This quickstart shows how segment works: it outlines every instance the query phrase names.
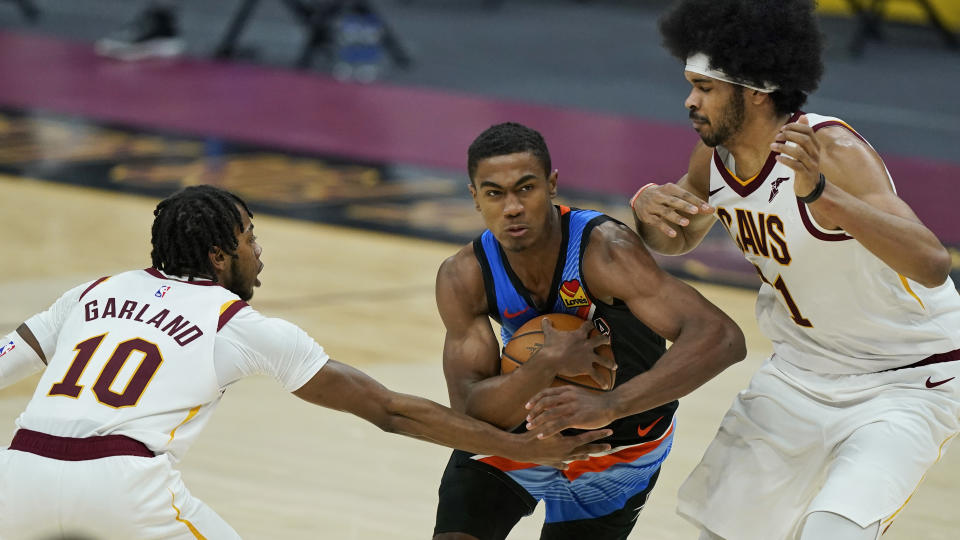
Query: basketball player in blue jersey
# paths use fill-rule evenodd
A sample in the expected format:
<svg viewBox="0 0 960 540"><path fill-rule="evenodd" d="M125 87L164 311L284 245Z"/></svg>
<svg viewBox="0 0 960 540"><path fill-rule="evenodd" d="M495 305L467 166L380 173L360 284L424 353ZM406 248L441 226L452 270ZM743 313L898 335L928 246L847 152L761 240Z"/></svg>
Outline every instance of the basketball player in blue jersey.
<svg viewBox="0 0 960 540"><path fill-rule="evenodd" d="M160 202L154 213L152 266L85 283L65 293L49 310L34 316L0 341L0 388L38 371L44 371L32 400L17 421L17 430L9 448L0 448L0 537L7 540L68 538L123 539L234 539L240 536L206 504L192 496L173 467L199 435L227 388L240 379L257 373L274 376L286 390L308 402L354 414L388 431L458 448L510 454L517 458L560 462L610 448L607 443L586 444L611 433L606 430L540 441L531 434L510 434L428 400L392 392L354 368L330 359L324 349L302 330L285 320L265 317L245 303L260 284L261 249L253 232L252 214L240 198L213 186L192 186Z"/></svg>
<svg viewBox="0 0 960 540"><path fill-rule="evenodd" d="M614 433L605 439L613 448L563 469L455 450L440 482L435 540L500 540L543 499L547 514L541 538L608 540L627 538L673 444L675 401L745 356L744 337L735 323L690 287L660 271L634 231L598 212L553 205L558 177L541 134L517 123L495 124L476 138L468 152L469 189L488 230L441 265L436 282L437 303L446 331L443 360L452 408L507 429L524 428L525 402L559 376L596 375L597 365L616 368L615 387L606 392L592 391L620 420L602 423ZM543 313L571 313L586 321L578 331L560 333L544 322L545 344L539 352L511 374L500 375L500 350L491 320L499 324L504 344L523 323ZM594 354L594 347L610 341L617 364ZM608 336L586 337L595 326ZM645 395L641 401L622 398L636 392ZM664 338L675 342L665 353Z"/></svg>
<svg viewBox="0 0 960 540"><path fill-rule="evenodd" d="M899 196L878 153L850 126L840 119L799 111L809 93L816 89L822 70L821 43L812 0L682 0L660 23L668 51L685 63L685 76L692 88L684 104L702 141L693 151L687 174L675 183L643 186L632 201L640 234L649 247L664 254L681 254L697 246L714 222L718 220L748 261L754 264L762 280L756 308L760 328L773 342L773 353L734 401L705 455L680 490L678 511L701 529L701 539L756 540L874 540L892 523L924 476L960 428L960 297L948 276L950 255ZM587 427L597 422L586 405L571 415L548 414L531 422L547 434L566 424ZM555 397L545 396L536 403L533 415L556 405Z"/></svg>

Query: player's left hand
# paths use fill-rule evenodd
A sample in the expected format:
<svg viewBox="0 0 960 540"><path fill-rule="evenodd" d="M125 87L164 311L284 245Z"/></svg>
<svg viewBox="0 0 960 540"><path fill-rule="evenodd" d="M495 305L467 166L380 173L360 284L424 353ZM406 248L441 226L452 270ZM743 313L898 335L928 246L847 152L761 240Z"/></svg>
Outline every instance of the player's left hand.
<svg viewBox="0 0 960 540"><path fill-rule="evenodd" d="M531 455L526 461L552 467L561 470L566 470L570 462L589 459L591 455L604 453L610 450L610 444L604 443L596 443L597 440L610 436L613 432L609 429L601 429L568 436L557 435L550 437L539 437L534 433L528 432L519 436L528 439L520 447Z"/></svg>
<svg viewBox="0 0 960 540"><path fill-rule="evenodd" d="M528 410L526 429L537 434L539 438L550 437L567 428L588 429L602 428L614 420L612 394L588 390L569 385L559 387L547 388L536 395L525 405Z"/></svg>
<svg viewBox="0 0 960 540"><path fill-rule="evenodd" d="M779 162L785 164L796 172L794 183L795 195L799 197L808 196L815 188L820 178L820 146L805 114L799 118L797 122L785 124L780 130L770 147L773 151L781 153L775 158Z"/></svg>

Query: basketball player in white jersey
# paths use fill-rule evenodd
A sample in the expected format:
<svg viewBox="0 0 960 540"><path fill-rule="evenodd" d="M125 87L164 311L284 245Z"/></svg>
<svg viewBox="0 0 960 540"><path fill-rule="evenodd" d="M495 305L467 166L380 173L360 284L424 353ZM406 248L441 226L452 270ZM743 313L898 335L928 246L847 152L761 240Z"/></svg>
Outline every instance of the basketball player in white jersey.
<svg viewBox="0 0 960 540"><path fill-rule="evenodd" d="M270 374L295 395L309 402L354 414L387 431L481 453L502 453L522 460L555 463L610 449L608 444L587 444L611 433L609 429L541 442L531 434L513 435L424 399L392 392L357 370L333 360L304 331L284 320L265 317L247 305L263 266L247 204L235 196L212 186L195 186L169 197L157 205L152 232L152 267L98 279L69 290L46 311L31 318L0 342L0 388L39 370L44 371L33 397L17 421L18 429L9 448L0 449L0 537L5 540L90 539L232 539L240 536L202 501L192 497L173 467L204 428L226 387L250 374Z"/></svg>
<svg viewBox="0 0 960 540"><path fill-rule="evenodd" d="M684 104L702 141L692 153L687 174L675 183L643 186L631 201L640 234L649 247L664 254L681 254L696 247L717 220L762 277L756 310L760 328L773 343L774 352L735 400L702 460L679 491L679 513L701 528L702 539L755 540L844 540L875 539L890 525L960 427L960 299L949 275L950 257L939 241L899 197L879 155L843 120L799 111L822 74L820 33L815 22L812 0L683 0L660 22L667 49L686 64L685 77L693 87ZM541 410L579 403L572 397L550 391L535 401L532 424L549 434L558 425L591 426L593 412L581 406L572 415Z"/></svg>

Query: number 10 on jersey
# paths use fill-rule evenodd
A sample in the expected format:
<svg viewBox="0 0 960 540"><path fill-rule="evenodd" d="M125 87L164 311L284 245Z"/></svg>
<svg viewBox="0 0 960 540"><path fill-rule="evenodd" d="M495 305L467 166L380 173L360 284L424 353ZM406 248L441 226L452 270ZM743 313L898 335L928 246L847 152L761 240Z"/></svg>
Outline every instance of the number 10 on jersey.
<svg viewBox="0 0 960 540"><path fill-rule="evenodd" d="M136 405L163 361L162 355L156 345L141 338L134 338L119 343L104 364L91 389L98 401L103 404L115 408L130 407ZM76 398L84 391L84 387L78 384L81 377L93 358L109 334L105 333L80 342L73 349L77 352L62 381L52 385L48 395ZM124 366L131 357L143 355L138 366L121 391L111 389Z"/></svg>

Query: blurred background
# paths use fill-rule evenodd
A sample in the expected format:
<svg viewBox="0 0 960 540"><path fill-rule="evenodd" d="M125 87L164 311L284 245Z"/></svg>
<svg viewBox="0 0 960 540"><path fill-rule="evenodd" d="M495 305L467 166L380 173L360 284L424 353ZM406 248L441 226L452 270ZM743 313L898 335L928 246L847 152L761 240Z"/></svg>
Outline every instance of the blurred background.
<svg viewBox="0 0 960 540"><path fill-rule="evenodd" d="M302 218L460 242L470 239L479 228L463 189L465 150L475 135L493 123L514 119L543 131L561 174L561 192L570 204L593 205L628 220L622 202L640 185L677 179L696 140L682 105L688 89L680 64L661 49L656 19L670 5L668 0L203 0L0 0L0 99L8 143L40 140L57 144L33 147L34 153L6 154L0 172L161 195L191 181L219 182L246 195L265 211ZM947 245L960 246L950 202L960 170L960 111L954 90L960 78L957 30L960 25L960 2L953 0L824 0L818 4L827 45L825 77L805 109L844 118L882 153L902 196ZM756 276L717 229L698 254L660 261L680 275L753 287ZM121 133L139 142L134 150L116 143ZM143 138L166 145L147 150Z"/></svg>
<svg viewBox="0 0 960 540"><path fill-rule="evenodd" d="M677 179L696 140L682 105L688 89L680 64L661 49L656 19L670 3L666 0L601 1L549 0L0 0L0 113L5 117L0 172L160 196L190 182L218 182L252 199L261 210L300 218L460 242L470 239L480 227L463 190L465 149L476 134L491 124L507 120L522 121L544 133L561 176L561 192L569 204L598 207L628 221L623 202L640 184ZM826 75L805 109L844 118L883 154L901 194L945 243L960 247L960 227L955 227L950 202L960 170L960 113L954 88L960 80L957 29L960 24L960 2L949 0L825 0L819 3L826 42ZM717 229L698 253L660 262L681 276L751 287L757 284L754 273Z"/></svg>
<svg viewBox="0 0 960 540"><path fill-rule="evenodd" d="M440 360L443 332L434 304L433 281L439 263L483 228L466 189L466 148L489 125L512 119L542 131L560 174L562 202L603 211L630 222L627 198L641 185L678 179L697 139L682 105L689 89L679 63L662 50L656 21L671 3L666 0L260 0L0 0L0 336L78 283L148 263L150 214L157 200L186 185L215 182L252 202L267 266L253 305L267 315L290 319L316 337L334 357L359 366L393 388L447 402ZM187 484L247 538L423 539L429 536L446 449L381 433L351 417L310 407L282 393L273 381L254 378L230 388L216 417L182 464ZM957 44L960 4L958 0L822 0L819 13L827 44L825 77L804 110L842 117L882 154L902 196L954 254L954 281L960 277L960 228L956 223L960 169L960 55ZM693 529L673 512L678 485L701 457L728 403L771 349L753 322L756 273L718 227L690 256L657 259L730 314L747 334L749 357L681 401L676 445L633 538L668 540L695 537ZM956 539L956 487L960 479L960 453L953 451L932 472L885 539ZM35 377L0 392L0 423L10 430L37 383ZM541 516L519 524L510 539L536 538Z"/></svg>

